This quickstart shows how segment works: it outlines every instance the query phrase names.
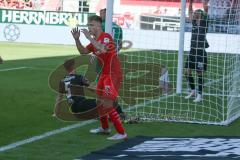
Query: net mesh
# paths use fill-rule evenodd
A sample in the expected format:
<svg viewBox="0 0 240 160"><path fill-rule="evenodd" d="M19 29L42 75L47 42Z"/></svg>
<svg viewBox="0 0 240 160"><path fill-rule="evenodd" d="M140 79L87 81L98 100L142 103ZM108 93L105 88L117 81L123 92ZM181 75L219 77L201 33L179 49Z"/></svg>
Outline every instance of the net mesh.
<svg viewBox="0 0 240 160"><path fill-rule="evenodd" d="M138 117L142 120L157 121L161 120L183 122L210 124L228 124L239 116L239 57L239 48L237 44L239 43L239 2L233 0L209 1L209 10L208 14L210 21L208 29L207 37L210 47L206 49L207 53L207 70L204 75L203 99L199 102L193 102L194 98L187 99L183 98L189 93L190 89L188 84L183 74L183 84L181 94L176 94L177 81L178 53L179 46L180 8L180 1L170 1L165 1L151 2L155 5L148 5L150 2L141 4L146 6L144 8L140 5L130 9L136 13L128 13L129 9L118 8L118 11L114 11L114 18L115 22L123 27L123 39L131 41L134 49L126 51L122 50L119 54L126 56L122 62L122 66L125 72L125 78L121 92L120 100L128 116L133 117ZM185 66L185 62L189 53L191 43L191 35L192 25L187 17L186 19L184 49L185 51L184 56L183 67ZM196 92L198 92L198 75L193 70L192 74L195 81ZM193 9L203 9L202 1L193 4ZM168 74L164 75L164 69Z"/></svg>

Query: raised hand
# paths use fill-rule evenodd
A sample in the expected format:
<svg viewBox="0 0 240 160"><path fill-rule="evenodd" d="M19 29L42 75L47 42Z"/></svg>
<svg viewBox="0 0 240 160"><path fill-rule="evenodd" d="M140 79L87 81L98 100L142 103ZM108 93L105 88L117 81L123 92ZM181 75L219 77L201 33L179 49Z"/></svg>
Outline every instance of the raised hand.
<svg viewBox="0 0 240 160"><path fill-rule="evenodd" d="M82 29L81 32L83 32L83 33L88 40L92 39L91 35L87 29Z"/></svg>
<svg viewBox="0 0 240 160"><path fill-rule="evenodd" d="M192 8L193 4L193 0L190 0L189 3L189 8L193 9Z"/></svg>
<svg viewBox="0 0 240 160"><path fill-rule="evenodd" d="M75 40L79 40L80 36L80 29L79 31L78 27L74 28L71 30L72 35Z"/></svg>
<svg viewBox="0 0 240 160"><path fill-rule="evenodd" d="M203 3L203 7L205 12L208 13L208 4L209 0L204 0Z"/></svg>
<svg viewBox="0 0 240 160"><path fill-rule="evenodd" d="M192 21L193 17L193 0L190 0L189 3L189 7L188 12L189 16L189 20Z"/></svg>

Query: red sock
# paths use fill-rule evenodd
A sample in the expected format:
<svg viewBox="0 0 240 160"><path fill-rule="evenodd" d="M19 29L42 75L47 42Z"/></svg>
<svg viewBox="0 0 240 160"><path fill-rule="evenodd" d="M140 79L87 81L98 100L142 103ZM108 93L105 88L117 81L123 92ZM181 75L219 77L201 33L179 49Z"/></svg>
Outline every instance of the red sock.
<svg viewBox="0 0 240 160"><path fill-rule="evenodd" d="M100 118L100 122L103 129L105 129L109 128L108 121L108 116L105 112L104 114L104 110L103 105L99 105L101 106L98 106L98 113Z"/></svg>
<svg viewBox="0 0 240 160"><path fill-rule="evenodd" d="M114 107L110 113L109 112L109 117L111 120L115 128L119 134L124 134L125 132L120 119L118 114L116 110L115 109Z"/></svg>
<svg viewBox="0 0 240 160"><path fill-rule="evenodd" d="M99 118L101 119L100 120L102 128L105 129L109 128L108 121L108 116L103 116Z"/></svg>

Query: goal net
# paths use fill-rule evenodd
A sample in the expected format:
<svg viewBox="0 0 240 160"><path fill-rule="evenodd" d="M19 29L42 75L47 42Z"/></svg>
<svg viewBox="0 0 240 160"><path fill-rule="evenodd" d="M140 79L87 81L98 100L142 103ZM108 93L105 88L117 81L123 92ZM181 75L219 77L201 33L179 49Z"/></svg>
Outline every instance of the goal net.
<svg viewBox="0 0 240 160"><path fill-rule="evenodd" d="M210 47L206 49L207 55L207 69L204 73L203 77L204 81L202 95L202 100L198 102L194 102L195 97L185 99L191 90L186 80L184 73L186 60L189 54L191 42L192 23L189 22L188 14L188 9L189 1L186 2L186 18L181 18L181 11L183 11L180 0L156 1L136 0L134 1L121 0L115 1L113 13L113 20L123 28L123 44L123 48L120 52L120 56L125 77L120 92L119 102L123 107L129 117L137 117L145 121L170 121L209 124L227 125L240 116L240 67L240 52L239 48L240 38L240 28L239 24L240 18L240 2L237 0L210 0L208 3L208 10L209 24L207 38ZM192 76L194 80L195 88L195 92L199 93L198 75L196 70L192 70ZM203 9L202 1L195 0L193 3L193 10L199 9ZM132 41L132 49L128 49L124 48L128 41ZM184 34L181 34L181 26L184 26ZM181 48L184 50L181 61L181 57Z"/></svg>

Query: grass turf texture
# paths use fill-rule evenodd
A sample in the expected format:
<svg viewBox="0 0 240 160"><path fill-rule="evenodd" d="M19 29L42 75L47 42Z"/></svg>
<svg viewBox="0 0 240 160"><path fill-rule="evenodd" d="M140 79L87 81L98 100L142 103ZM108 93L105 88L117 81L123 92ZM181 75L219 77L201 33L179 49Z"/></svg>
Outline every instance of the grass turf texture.
<svg viewBox="0 0 240 160"><path fill-rule="evenodd" d="M0 115L1 119L0 124L0 146L2 146L37 135L66 126L70 125L75 123L65 123L57 120L51 116L53 110L55 99L55 93L48 88L48 77L51 72L66 59L78 55L75 46L51 45L27 44L5 43L1 43L0 54L5 61L0 66L0 71L7 68L28 67L23 69L0 72ZM117 142L106 141L107 136L101 135L93 135L89 134L89 129L98 125L98 122L93 122L92 124L65 132L28 144L0 153L0 159L7 160L20 160L24 159L39 160L43 159L47 160L54 159L62 160L71 159L90 152L104 148ZM240 136L240 119L228 126L219 126L179 123L161 122L148 122L136 124L124 124L130 138L137 135L174 137L203 136ZM170 56L165 54L163 56ZM170 96L169 101L172 99Z"/></svg>

